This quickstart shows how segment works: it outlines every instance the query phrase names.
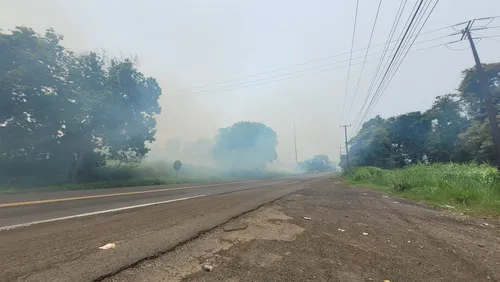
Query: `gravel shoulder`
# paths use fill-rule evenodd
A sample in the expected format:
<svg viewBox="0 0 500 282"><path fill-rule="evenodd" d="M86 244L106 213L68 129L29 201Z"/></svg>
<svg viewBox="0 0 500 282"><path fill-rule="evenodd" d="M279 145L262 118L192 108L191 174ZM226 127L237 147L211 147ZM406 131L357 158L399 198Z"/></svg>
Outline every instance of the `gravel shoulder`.
<svg viewBox="0 0 500 282"><path fill-rule="evenodd" d="M224 225L214 229L156 258L144 261L105 279L107 281L352 281L500 281L500 221L473 218L434 209L418 203L366 189L348 187L329 179L325 179L234 219ZM212 267L211 271L203 271L203 267Z"/></svg>

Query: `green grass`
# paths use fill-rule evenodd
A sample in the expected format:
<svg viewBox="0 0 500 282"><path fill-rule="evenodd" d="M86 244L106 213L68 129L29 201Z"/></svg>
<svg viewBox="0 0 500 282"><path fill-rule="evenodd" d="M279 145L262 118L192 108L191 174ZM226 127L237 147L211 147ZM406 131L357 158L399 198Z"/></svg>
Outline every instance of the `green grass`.
<svg viewBox="0 0 500 282"><path fill-rule="evenodd" d="M116 166L110 165L97 169L89 180L78 183L67 183L63 177L63 181L50 181L50 175L45 179L41 177L20 177L18 183L7 185L0 184L0 194L11 194L37 192L97 189L146 186L159 185L168 185L188 183L231 181L250 179L256 179L277 178L292 175L287 173L268 171L262 171L258 173L244 171L226 172L210 168L194 167L187 165L181 169L177 178L175 172L169 163L163 162L156 163L142 164L136 167L125 167L117 168Z"/></svg>
<svg viewBox="0 0 500 282"><path fill-rule="evenodd" d="M491 216L496 218L500 217L500 180L497 175L496 168L485 165L448 163L450 164L418 164L401 169L385 170L373 167L362 167L356 168L348 174L343 175L343 179L350 184L372 187L382 191L394 194L411 199L424 201L429 204L437 206L452 206L455 210L470 214Z"/></svg>
<svg viewBox="0 0 500 282"><path fill-rule="evenodd" d="M126 187L152 186L155 185L169 185L186 183L193 182L203 182L216 181L219 179L201 179L169 178L153 178L149 179L137 179L125 180L103 181L84 183L67 184L32 188L25 188L21 189L17 188L0 188L0 194L10 194L31 192L60 191L78 190L95 189L117 188Z"/></svg>

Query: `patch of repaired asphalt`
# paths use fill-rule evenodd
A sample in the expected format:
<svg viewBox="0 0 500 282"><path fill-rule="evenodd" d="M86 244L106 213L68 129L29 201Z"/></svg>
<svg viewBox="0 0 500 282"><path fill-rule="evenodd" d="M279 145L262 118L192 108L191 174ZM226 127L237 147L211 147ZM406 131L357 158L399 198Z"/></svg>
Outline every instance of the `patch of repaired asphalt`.
<svg viewBox="0 0 500 282"><path fill-rule="evenodd" d="M144 262L133 268L128 269L109 279L111 281L316 281L500 281L500 238L498 221L486 221L438 211L417 203L406 201L369 190L348 187L329 181L323 181L297 193L292 194L236 219L232 223L249 225L246 229L224 233L222 226L154 260ZM202 271L202 264L208 264L214 267L211 272Z"/></svg>
<svg viewBox="0 0 500 282"><path fill-rule="evenodd" d="M255 211L242 216L227 225L244 225L246 228L228 232L224 231L224 226L217 228L210 232L154 260L146 261L132 268L127 269L105 281L180 281L187 276L202 271L201 265L207 264L216 268L222 264L230 262L230 258L217 253L227 250L236 245L255 240L293 241L305 229L288 221L292 218L284 214L281 207L272 204L262 207ZM264 267L282 258L281 255L269 253L255 253L249 252L242 255L242 259L251 265Z"/></svg>

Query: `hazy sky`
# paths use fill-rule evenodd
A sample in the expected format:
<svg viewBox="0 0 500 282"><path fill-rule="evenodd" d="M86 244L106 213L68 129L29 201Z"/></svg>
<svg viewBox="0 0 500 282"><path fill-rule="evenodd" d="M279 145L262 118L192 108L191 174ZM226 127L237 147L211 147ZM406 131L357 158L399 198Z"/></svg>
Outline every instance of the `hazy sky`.
<svg viewBox="0 0 500 282"><path fill-rule="evenodd" d="M276 130L279 140L278 153L282 162L293 162L293 122L296 124L299 159L306 159L315 154L325 153L335 160L344 137L340 125L347 78L347 62L333 64L348 59L349 54L333 57L350 51L356 1L352 0L168 0L79 0L0 0L0 28L6 30L18 25L29 26L40 32L51 27L66 38L62 44L76 51L105 49L112 56L138 55L140 71L157 79L164 91L160 101L163 111L158 120L157 138L161 145L166 139L178 137L184 140L191 140L202 136L212 138L220 128L242 120L261 121ZM453 92L459 84L461 70L472 66L473 58L466 42L450 45L451 50L444 46L416 52L410 52L370 116L379 114L385 117L415 110L429 109L435 96ZM434 30L474 18L496 16L500 10L500 0L441 0L422 32ZM360 0L354 50L367 46L378 2L377 0ZM401 0L383 0L373 39L372 45L385 42ZM362 104L375 70L380 54L369 56L355 101L347 123L353 123ZM477 46L483 62L500 62L500 43L498 38L482 39ZM361 68L362 58L353 59L349 86L347 109L350 105ZM455 32L450 28L420 36L416 42L440 37ZM456 40L457 36L415 45L414 50ZM400 27L406 20L416 0L409 0ZM500 28L482 31L481 35L500 35ZM285 67L316 60L317 62L290 68ZM353 53L354 58L365 55L363 50ZM375 53L382 51L380 46L369 51ZM500 17L490 25L500 26ZM275 72L267 72L280 68L286 68ZM223 84L215 83L232 80Z"/></svg>

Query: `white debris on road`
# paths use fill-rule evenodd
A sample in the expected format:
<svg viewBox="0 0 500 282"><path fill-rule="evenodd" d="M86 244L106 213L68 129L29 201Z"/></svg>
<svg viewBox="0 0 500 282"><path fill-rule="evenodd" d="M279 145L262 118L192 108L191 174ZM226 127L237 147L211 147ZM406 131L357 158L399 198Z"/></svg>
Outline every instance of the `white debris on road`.
<svg viewBox="0 0 500 282"><path fill-rule="evenodd" d="M102 246L98 248L104 250L111 249L112 249L116 247L116 244L112 243L109 243L103 246Z"/></svg>
<svg viewBox="0 0 500 282"><path fill-rule="evenodd" d="M203 270L209 272L211 272L212 271L214 267L213 266L208 264L204 264L202 267Z"/></svg>

